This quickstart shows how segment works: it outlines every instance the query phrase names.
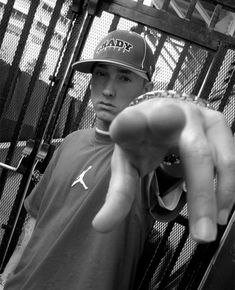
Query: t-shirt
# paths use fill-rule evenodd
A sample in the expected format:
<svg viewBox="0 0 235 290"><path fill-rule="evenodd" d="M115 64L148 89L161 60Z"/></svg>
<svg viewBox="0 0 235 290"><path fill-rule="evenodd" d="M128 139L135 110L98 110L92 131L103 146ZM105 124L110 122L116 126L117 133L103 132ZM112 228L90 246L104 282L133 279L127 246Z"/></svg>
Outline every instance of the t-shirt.
<svg viewBox="0 0 235 290"><path fill-rule="evenodd" d="M108 187L110 176L110 161L114 147L114 145L109 136L105 136L98 133L93 129L77 131L67 136L55 153L50 162L41 180L25 202L25 206L30 215L38 219L32 236L19 264L6 286L5 290L54 290L76 290L132 290L137 264L147 236L154 223L154 219L149 213L148 178L141 181L140 190L136 194L136 198L130 212L123 222L112 231L104 234L96 232L90 224L104 202Z"/></svg>

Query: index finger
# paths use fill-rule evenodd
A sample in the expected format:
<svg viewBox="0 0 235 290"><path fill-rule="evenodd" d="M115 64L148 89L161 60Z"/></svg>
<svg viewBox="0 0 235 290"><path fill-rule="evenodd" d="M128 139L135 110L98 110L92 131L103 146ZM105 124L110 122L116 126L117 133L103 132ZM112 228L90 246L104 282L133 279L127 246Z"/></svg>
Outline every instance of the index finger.
<svg viewBox="0 0 235 290"><path fill-rule="evenodd" d="M138 172L131 164L126 157L125 152L117 145L115 145L115 149L112 157L111 164L111 177L108 191L104 205L102 207L95 217L92 223L93 227L99 232L107 232L111 230L121 222L127 215L134 201L137 190L140 188L140 178Z"/></svg>

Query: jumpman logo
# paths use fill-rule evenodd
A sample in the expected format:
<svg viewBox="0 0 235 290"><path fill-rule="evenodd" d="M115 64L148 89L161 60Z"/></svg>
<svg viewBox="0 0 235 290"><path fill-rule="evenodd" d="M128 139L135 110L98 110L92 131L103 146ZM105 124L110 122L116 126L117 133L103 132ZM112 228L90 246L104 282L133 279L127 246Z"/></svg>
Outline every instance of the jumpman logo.
<svg viewBox="0 0 235 290"><path fill-rule="evenodd" d="M91 166L90 166L80 174L75 180L72 184L71 186L72 188L75 184L80 183L81 183L81 184L84 188L86 191L88 188L85 183L84 181L84 177L87 171L91 169L93 167Z"/></svg>

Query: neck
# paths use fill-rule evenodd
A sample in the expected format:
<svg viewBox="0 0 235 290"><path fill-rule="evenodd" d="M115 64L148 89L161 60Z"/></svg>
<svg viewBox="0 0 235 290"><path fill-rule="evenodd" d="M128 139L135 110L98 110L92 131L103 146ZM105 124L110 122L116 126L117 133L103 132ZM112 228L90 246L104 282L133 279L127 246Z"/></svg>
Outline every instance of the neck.
<svg viewBox="0 0 235 290"><path fill-rule="evenodd" d="M110 122L106 122L97 118L96 123L96 127L97 129L102 131L105 132L109 132Z"/></svg>

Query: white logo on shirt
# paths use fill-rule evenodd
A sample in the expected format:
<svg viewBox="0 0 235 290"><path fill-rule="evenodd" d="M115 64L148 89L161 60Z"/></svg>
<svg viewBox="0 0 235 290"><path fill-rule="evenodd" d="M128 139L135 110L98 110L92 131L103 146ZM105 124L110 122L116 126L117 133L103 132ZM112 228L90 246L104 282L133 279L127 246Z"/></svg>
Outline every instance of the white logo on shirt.
<svg viewBox="0 0 235 290"><path fill-rule="evenodd" d="M86 191L88 188L85 183L84 181L84 177L87 171L88 171L93 167L91 166L90 166L80 174L75 180L72 184L71 186L72 188L75 184L80 183L81 183L81 184L84 188Z"/></svg>

